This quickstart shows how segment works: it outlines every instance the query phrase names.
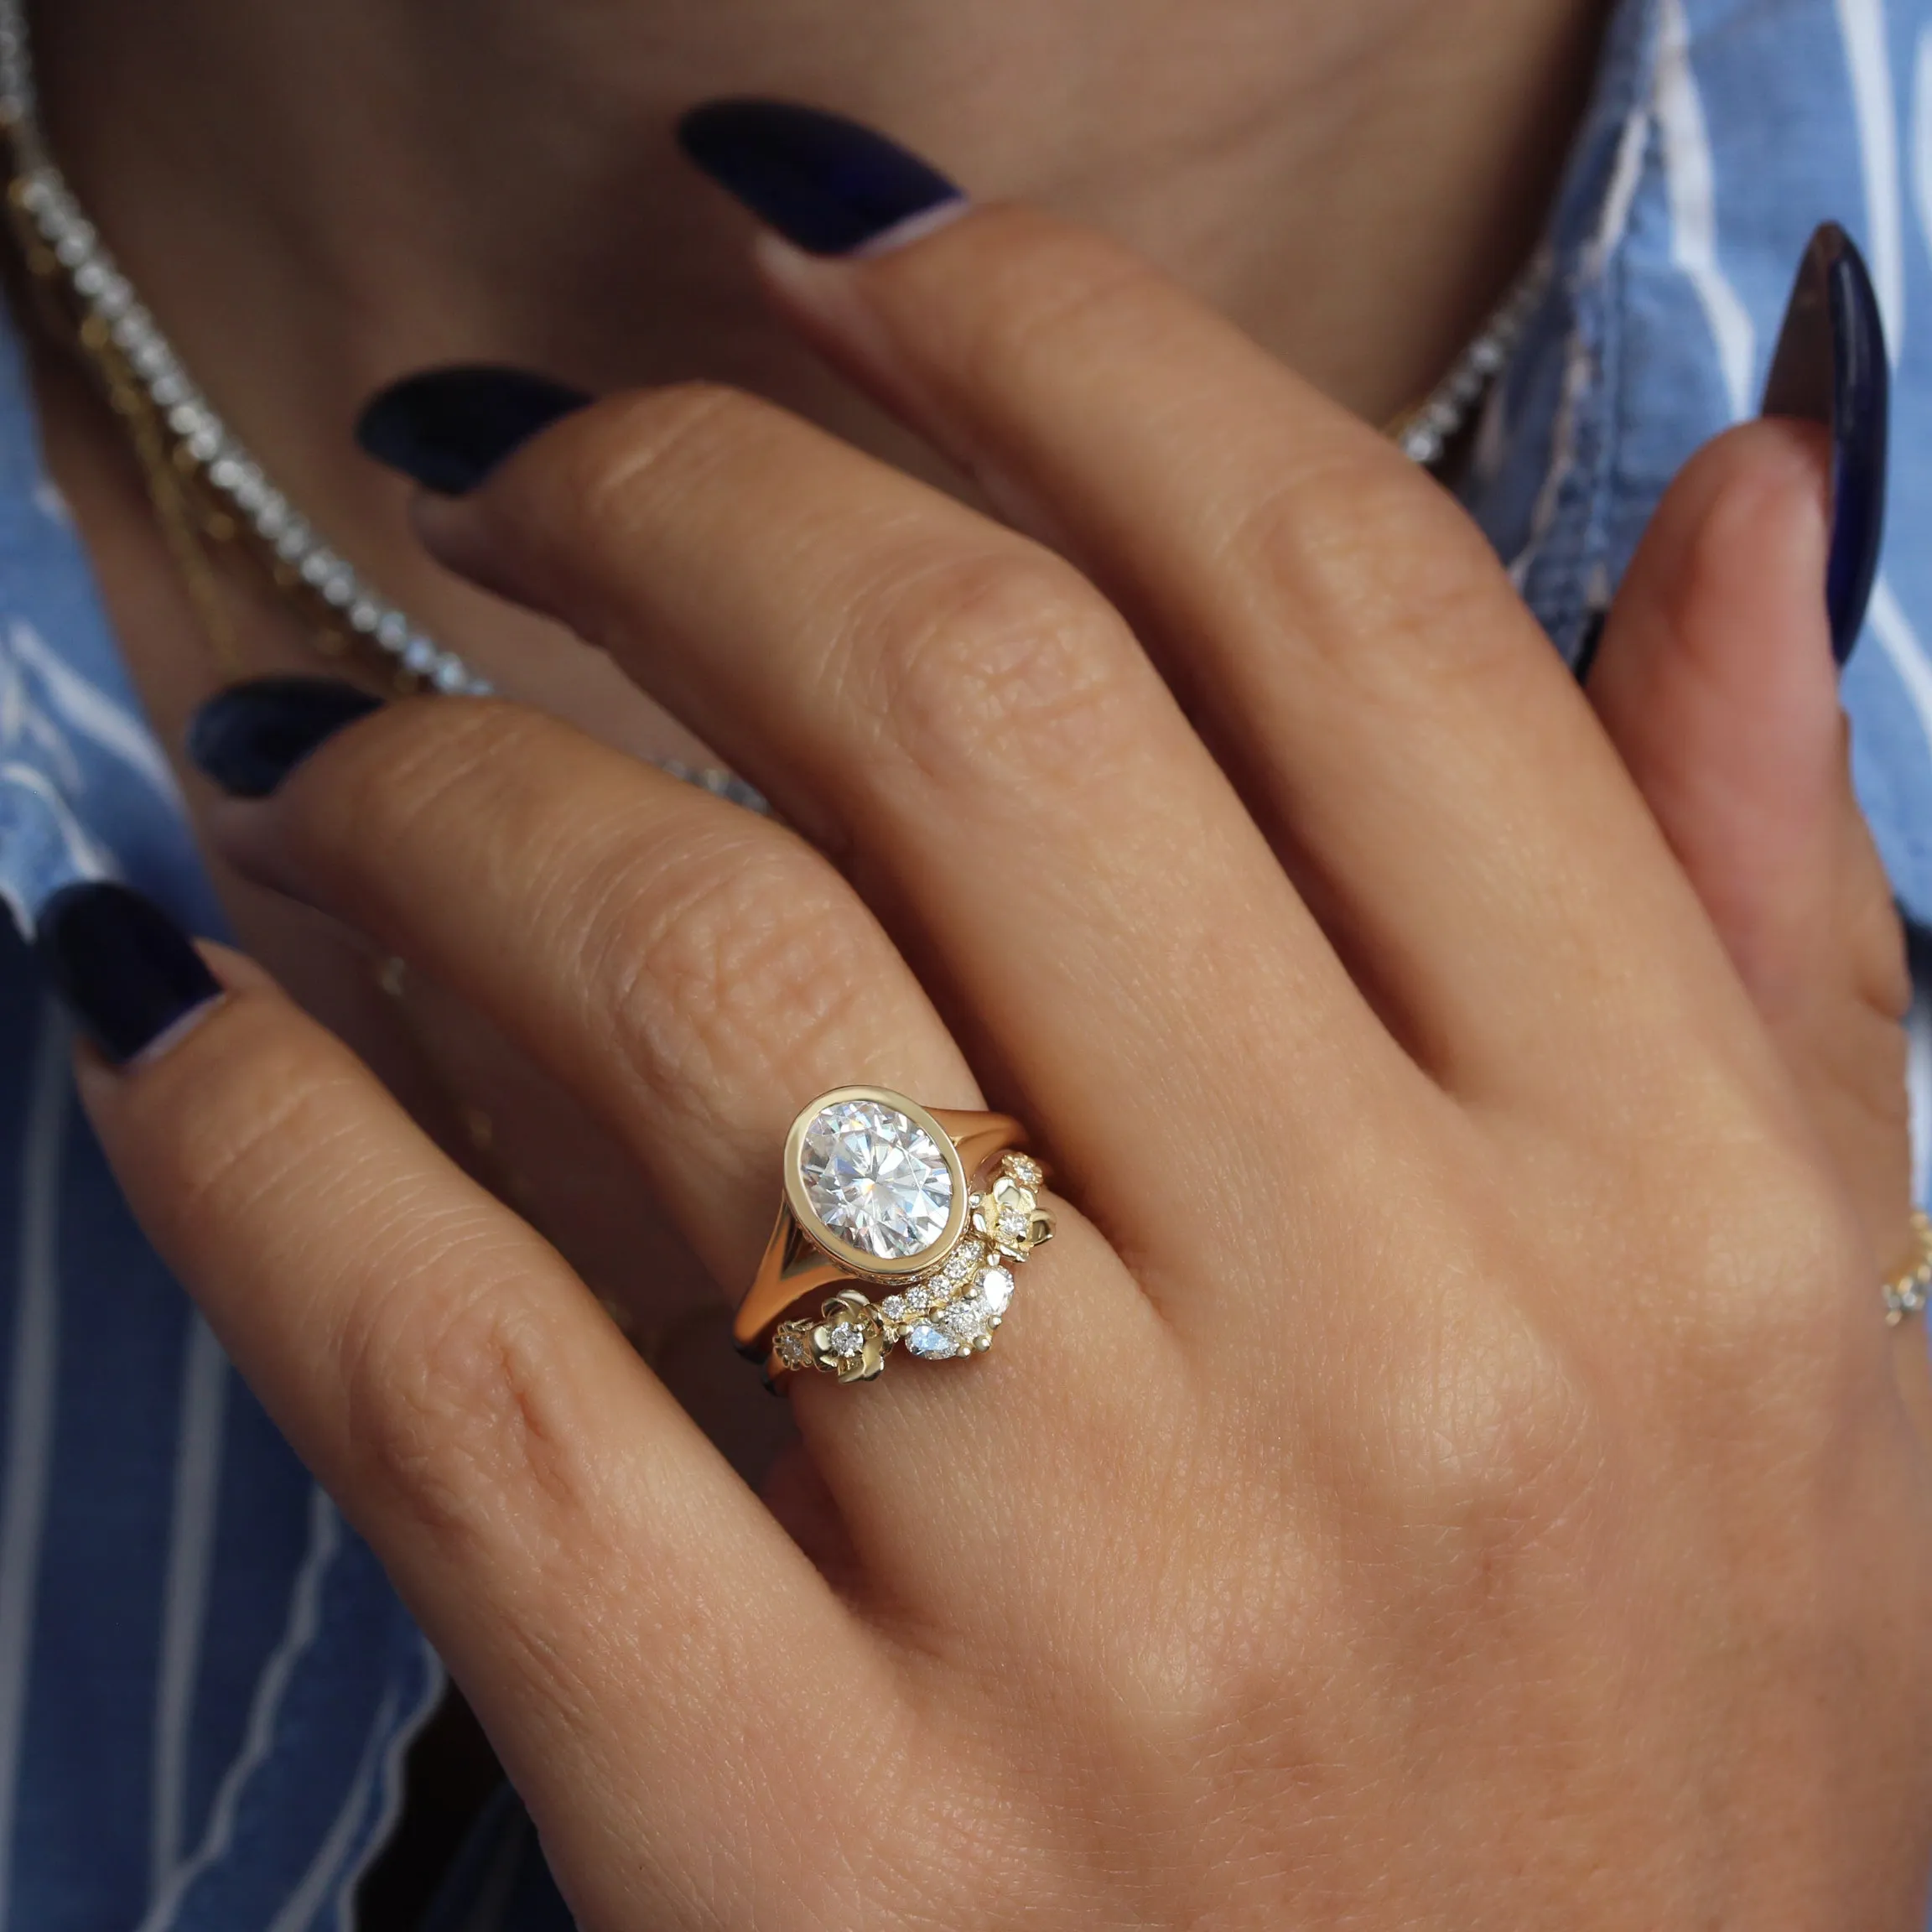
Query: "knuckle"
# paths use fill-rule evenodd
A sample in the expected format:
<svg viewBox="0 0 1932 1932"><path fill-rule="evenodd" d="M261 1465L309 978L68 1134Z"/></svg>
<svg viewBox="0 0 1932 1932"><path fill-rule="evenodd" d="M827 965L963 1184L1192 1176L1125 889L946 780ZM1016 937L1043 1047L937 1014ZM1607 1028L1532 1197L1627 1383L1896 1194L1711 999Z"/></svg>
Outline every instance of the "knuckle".
<svg viewBox="0 0 1932 1932"><path fill-rule="evenodd" d="M1800 1157L1767 1164L1761 1147L1729 1178L1708 1165L1699 1203L1676 1223L1670 1265L1686 1289L1680 1343L1673 1365L1693 1398L1685 1407L1701 1437L1723 1442L1747 1457L1784 1459L1820 1445L1822 1420L1847 1412L1854 1385L1871 1370L1880 1322L1877 1285L1845 1203L1811 1163Z"/></svg>
<svg viewBox="0 0 1932 1932"><path fill-rule="evenodd" d="M1440 704L1443 684L1484 681L1524 661L1519 628L1501 620L1498 571L1488 547L1441 491L1379 448L1338 451L1298 472L1239 513L1231 525L1224 554L1233 574L1259 587L1261 608L1287 614L1303 656L1348 696L1384 707Z"/></svg>
<svg viewBox="0 0 1932 1932"><path fill-rule="evenodd" d="M1141 335L1168 312L1168 304L1149 300L1167 288L1159 272L1139 256L1098 234L1072 228L1031 210L1011 210L984 225L973 272L973 299L953 305L957 326L964 333L953 361L969 389L1017 387L1023 394L1032 382L1055 383L1070 356L1089 356L1105 339Z"/></svg>
<svg viewBox="0 0 1932 1932"><path fill-rule="evenodd" d="M488 796L522 765L518 749L545 727L535 714L499 699L439 699L398 704L369 732L345 743L345 764L333 766L325 786L290 786L292 815L283 823L287 839L305 864L373 870L383 854L439 845L454 822L467 827L495 823L500 815L485 809Z"/></svg>
<svg viewBox="0 0 1932 1932"><path fill-rule="evenodd" d="M538 495L535 507L542 527L565 532L573 548L619 548L633 539L666 489L688 489L699 470L776 418L769 406L723 384L693 380L610 399L584 413L555 438L553 457L532 485Z"/></svg>
<svg viewBox="0 0 1932 1932"><path fill-rule="evenodd" d="M382 1280L357 1296L337 1338L337 1363L356 1488L402 1507L423 1530L444 1541L477 1546L540 1522L554 1535L583 1518L591 1471L553 1330L530 1282L505 1278L502 1256L482 1229L460 1218L426 1212L423 1203L397 1200L384 1219L387 1248Z"/></svg>
<svg viewBox="0 0 1932 1932"><path fill-rule="evenodd" d="M875 1000L886 963L884 942L835 872L800 846L768 833L748 837L734 829L688 844L653 866L647 893L626 884L621 872L605 875L605 910L585 923L595 933L589 968L599 1001L610 1015L623 1060L649 1084L688 1107L719 1104L769 1081L789 1084L819 1038L843 1029L869 996Z"/></svg>
<svg viewBox="0 0 1932 1932"><path fill-rule="evenodd" d="M203 1052L190 1069L194 1105L171 1109L168 1167L143 1189L158 1236L191 1275L221 1282L224 1296L273 1288L287 1345L314 1353L301 1378L330 1412L311 1440L349 1492L397 1501L426 1524L479 1535L501 1531L506 1492L538 1493L551 1508L576 1499L587 1469L558 1362L525 1251L509 1249L484 1210L438 1195L434 1173L399 1177L370 1150L366 1085L344 1056L282 1026L277 1009L246 1001L218 1056ZM558 1297L575 1290L558 1265Z"/></svg>
<svg viewBox="0 0 1932 1932"><path fill-rule="evenodd" d="M870 601L860 622L872 631L853 640L847 674L864 683L850 697L912 767L944 790L994 788L1021 781L1034 790L1058 771L1076 770L1088 782L1127 750L1141 693L1135 675L1137 654L1116 615L1076 571L1046 553L1015 549L947 558L910 572Z"/></svg>
<svg viewBox="0 0 1932 1932"><path fill-rule="evenodd" d="M1597 1407L1566 1353L1518 1308L1447 1294L1430 1319L1414 1325L1411 1347L1396 1353L1382 1401L1384 1454L1375 1462L1378 1515L1427 1550L1432 1573L1485 1584L1573 1523L1609 1458Z"/></svg>
<svg viewBox="0 0 1932 1932"><path fill-rule="evenodd" d="M325 1165L330 1150L351 1134L340 1079L291 1036L243 1019L216 1053L201 1052L194 1057L195 1104L171 1109L166 1186L157 1198L170 1242L198 1256L232 1239L237 1230L258 1223L262 1203L281 1203L305 1188L304 1175Z"/></svg>
<svg viewBox="0 0 1932 1932"><path fill-rule="evenodd" d="M1176 308L1172 286L1149 262L1115 241L1033 208L1011 205L979 208L971 221L955 225L936 245L886 257L868 268L874 299L892 317L895 328L934 377L963 394L1024 393L1032 383L1057 387L1070 356L1089 359L1106 332L1120 328L1142 331Z"/></svg>

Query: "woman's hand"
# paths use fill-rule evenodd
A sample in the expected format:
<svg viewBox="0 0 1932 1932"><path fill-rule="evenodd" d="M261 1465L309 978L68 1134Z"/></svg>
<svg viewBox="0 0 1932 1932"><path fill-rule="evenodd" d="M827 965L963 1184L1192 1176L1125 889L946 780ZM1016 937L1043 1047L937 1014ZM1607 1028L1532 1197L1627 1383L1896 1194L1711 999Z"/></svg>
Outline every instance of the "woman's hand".
<svg viewBox="0 0 1932 1932"><path fill-rule="evenodd" d="M249 868L417 961L511 1033L619 1136L721 1284L748 1281L776 1200L777 1148L797 1108L833 1084L880 1081L937 1106L1010 1105L1034 1124L1069 1207L985 1360L892 1369L856 1389L807 1377L792 1400L837 1534L802 1505L816 1565L737 1482L547 1246L433 1149L352 1058L239 959L221 961L231 995L158 1058L85 1072L89 1105L143 1218L298 1446L375 1545L490 1728L586 1928L1197 1925L1903 1926L1915 1921L1932 1820L1927 1465L1893 1381L1876 1289L1883 1258L1774 1036L1614 745L1475 533L1434 484L1136 262L1041 216L993 211L872 262L770 267L856 372L1083 568L741 395L685 389L606 402L547 434L465 501L425 506L440 555L591 636L770 796L797 834L734 811L512 706L406 705L340 734L224 834Z"/></svg>

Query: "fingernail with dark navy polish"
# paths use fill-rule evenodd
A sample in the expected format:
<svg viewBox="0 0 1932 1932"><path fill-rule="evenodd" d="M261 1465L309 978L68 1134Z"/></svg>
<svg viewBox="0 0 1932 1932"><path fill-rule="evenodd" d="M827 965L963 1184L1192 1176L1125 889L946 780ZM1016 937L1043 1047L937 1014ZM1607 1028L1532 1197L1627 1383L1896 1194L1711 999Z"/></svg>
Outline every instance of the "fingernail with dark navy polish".
<svg viewBox="0 0 1932 1932"><path fill-rule="evenodd" d="M793 103L758 99L725 99L700 105L682 117L677 135L685 153L698 167L785 239L813 255L841 256L887 247L924 232L932 222L967 206L963 191L933 168L895 143L841 116Z"/></svg>
<svg viewBox="0 0 1932 1932"><path fill-rule="evenodd" d="M558 419L585 406L592 399L584 392L539 374L508 367L462 366L428 370L403 378L377 392L365 406L356 424L356 439L366 453L439 495L462 496L475 487L516 449Z"/></svg>
<svg viewBox="0 0 1932 1932"><path fill-rule="evenodd" d="M1825 594L1835 656L1842 666L1857 641L1876 574L1884 522L1888 436L1889 369L1882 316L1866 265L1853 242L1838 225L1827 223L1815 231L1800 266L1768 377L1762 413L1819 423L1831 431L1832 518Z"/></svg>
<svg viewBox="0 0 1932 1932"><path fill-rule="evenodd" d="M191 1015L221 997L222 989L188 938L162 909L138 892L119 884L97 882L65 886L42 906L36 924L35 946L45 974L76 1020L110 1061L123 1065L156 1045Z"/></svg>
<svg viewBox="0 0 1932 1932"><path fill-rule="evenodd" d="M382 706L382 700L343 681L319 677L281 676L255 679L225 688L203 704L190 721L185 747L192 763L231 797L257 799L273 793L297 766L336 732Z"/></svg>

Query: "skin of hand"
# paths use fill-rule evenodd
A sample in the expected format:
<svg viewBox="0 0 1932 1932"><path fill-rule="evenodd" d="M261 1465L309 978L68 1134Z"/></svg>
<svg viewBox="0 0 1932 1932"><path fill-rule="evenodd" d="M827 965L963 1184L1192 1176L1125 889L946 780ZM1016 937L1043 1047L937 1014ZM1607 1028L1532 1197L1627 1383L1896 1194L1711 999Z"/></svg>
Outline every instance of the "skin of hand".
<svg viewBox="0 0 1932 1932"><path fill-rule="evenodd" d="M803 1549L719 1459L547 1244L439 1154L350 1054L235 955L218 956L230 995L163 1055L122 1072L83 1062L87 1105L138 1213L283 1426L375 1545L490 1729L589 1932L653 1928L1914 1925L1932 1823L1931 1495L1874 1292L1903 1212L1903 1147L1884 1135L1900 969L1844 776L1823 615L1820 458L1805 432L1758 424L1706 452L1665 506L1581 695L1460 512L1384 444L1130 254L1041 215L989 210L879 260L826 264L763 247L775 299L870 393L974 474L1009 529L745 396L698 386L610 400L550 430L465 501L422 504L419 526L444 562L588 636L769 794L792 830L750 818L511 704L402 705L330 740L267 802L224 808L223 846L252 875L420 962L540 1061L625 1147L720 1284L750 1278L792 1114L831 1084L881 1081L937 1106L1010 1105L1056 1165L1062 1222L985 1360L894 1368L856 1390L808 1378L792 1400L829 1518L795 1516ZM1727 592L1773 611L1762 703ZM1761 828L1739 808L1797 756L1801 796ZM1770 548L1790 577L1744 582Z"/></svg>
<svg viewBox="0 0 1932 1932"><path fill-rule="evenodd" d="M453 356L532 364L601 392L695 376L752 388L943 486L954 475L922 442L841 382L751 299L741 226L670 148L669 123L696 98L749 91L820 101L905 132L975 183L1093 221L1162 264L1329 393L1379 420L1433 382L1531 248L1593 69L1602 0L1358 0L1342 10L1310 0L741 0L727 10L655 0L483 0L455 10L348 0L319 9L290 0L75 0L34 21L44 107L68 173L186 358L305 512L435 636L454 640L503 690L635 755L704 762L705 750L598 652L438 567L409 537L401 488L358 454L342 429L366 391L399 371ZM721 1315L705 1273L579 1107L446 987L411 974L399 1004L378 993L366 949L239 878L215 855L214 874L233 929L301 1002L352 1043L441 1140L554 1239L744 1469L761 1470L782 1430L782 1410L746 1401L719 1352ZM36 374L51 465L77 516L147 712L169 745L211 685L207 647L114 424L58 356ZM260 671L313 669L312 639L267 597L248 605L237 627ZM198 818L207 789L180 773Z"/></svg>
<svg viewBox="0 0 1932 1932"><path fill-rule="evenodd" d="M1379 421L1431 385L1532 249L1592 75L1604 0L735 0L729 8L642 0L473 0L460 8L294 0L67 0L34 20L43 106L57 154L124 265L220 408L320 529L431 633L460 647L503 691L633 755L706 762L706 750L600 652L439 567L411 537L402 486L356 451L345 429L368 391L403 371L450 358L527 364L602 392L696 377L752 389L943 488L961 486L946 460L838 377L755 300L743 221L674 150L670 125L695 99L766 92L843 108L907 136L963 179L1089 221L1149 256L1332 397ZM724 1317L706 1272L580 1105L450 989L418 971L389 1000L363 944L240 877L214 853L211 869L234 932L301 1003L352 1044L434 1135L554 1239L744 1470L761 1472L785 1426L784 1407L746 1394L720 1344ZM61 353L48 349L35 375L50 465L80 527L146 712L167 745L229 669L215 666L117 424ZM306 626L236 574L237 631L257 671L316 669ZM208 849L207 785L187 767L179 775Z"/></svg>

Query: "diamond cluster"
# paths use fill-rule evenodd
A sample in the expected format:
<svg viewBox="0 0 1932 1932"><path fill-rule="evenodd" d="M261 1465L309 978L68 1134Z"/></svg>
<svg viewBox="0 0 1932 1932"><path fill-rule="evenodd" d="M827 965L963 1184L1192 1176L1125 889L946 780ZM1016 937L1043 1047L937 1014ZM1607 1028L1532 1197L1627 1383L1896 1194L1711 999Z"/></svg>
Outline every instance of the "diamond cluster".
<svg viewBox="0 0 1932 1932"><path fill-rule="evenodd" d="M932 1269L875 1305L856 1290L845 1289L826 1303L818 1322L798 1319L779 1325L772 1346L778 1366L793 1371L815 1366L848 1381L879 1373L886 1353L901 1343L909 1352L929 1361L963 1358L987 1350L1011 1302L1015 1285L1014 1270L1052 1232L1052 1218L1038 1203L1044 1170L1027 1156L1007 1153L989 1187L968 1200L969 1230ZM822 1171L839 1173L836 1190L870 1202L878 1193L855 1194L856 1181L888 1175L901 1194L912 1183L901 1171L910 1155L902 1128L920 1132L906 1117L869 1102L841 1104L815 1119L805 1138L808 1147L821 1120L849 1107L869 1107L883 1115L892 1146L827 1155ZM886 1207L864 1209L879 1230L897 1226L910 1213L902 1197ZM858 1130L858 1123L846 1117L826 1124L827 1148ZM847 1205L848 1226L858 1226L861 1210Z"/></svg>

